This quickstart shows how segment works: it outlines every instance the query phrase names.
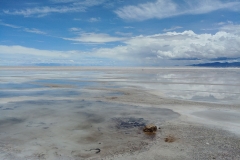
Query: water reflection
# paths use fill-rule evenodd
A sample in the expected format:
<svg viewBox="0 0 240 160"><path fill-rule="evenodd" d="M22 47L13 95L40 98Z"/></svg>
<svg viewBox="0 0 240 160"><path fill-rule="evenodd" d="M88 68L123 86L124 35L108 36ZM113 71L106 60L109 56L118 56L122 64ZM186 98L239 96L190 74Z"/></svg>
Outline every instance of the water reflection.
<svg viewBox="0 0 240 160"><path fill-rule="evenodd" d="M202 69L196 68L188 69L190 68L178 69L142 69L138 69L133 69L99 70L93 71L95 70L69 70L66 72L62 72L58 70L54 71L47 71L42 70L38 71L30 71L26 72L22 71L8 71L10 72L3 71L0 77L0 90L1 88L0 97L21 96L19 95L30 96L52 95L53 96L76 95L81 93L80 89L85 88L101 88L116 89L130 87L134 87L146 89L167 97L186 100L211 102L226 103L240 103L240 69ZM32 92L22 91L26 89L38 89L38 91ZM10 92L11 88L15 91ZM45 89L45 91L41 91L41 89ZM57 92L61 89L61 93Z"/></svg>
<svg viewBox="0 0 240 160"><path fill-rule="evenodd" d="M234 103L238 102L240 98L240 81L239 83L240 75L240 70L224 70L226 69L218 70L220 69L214 70L215 69L207 70L199 70L187 71L181 70L181 71L168 74L158 74L157 77L159 81L164 80L168 81L170 84L158 86L164 90L165 94L171 97L184 99L198 101L218 102L227 103L231 102Z"/></svg>
<svg viewBox="0 0 240 160"><path fill-rule="evenodd" d="M141 74L141 79L140 76L133 76L133 74L128 74L128 78L131 79L128 83L128 85L152 90L158 93L167 97L186 100L201 101L209 102L228 103L240 103L240 69L179 69L161 69L149 74L148 72L138 73L136 74ZM120 85L126 85L126 83L121 82Z"/></svg>

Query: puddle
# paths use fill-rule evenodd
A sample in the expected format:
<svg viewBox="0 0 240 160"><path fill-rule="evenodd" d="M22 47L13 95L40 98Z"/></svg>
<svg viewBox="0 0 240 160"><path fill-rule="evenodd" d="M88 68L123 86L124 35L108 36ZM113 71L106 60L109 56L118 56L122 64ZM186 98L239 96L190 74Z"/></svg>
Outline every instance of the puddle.
<svg viewBox="0 0 240 160"><path fill-rule="evenodd" d="M38 84L24 83L0 83L0 89L26 89L39 88L43 88L43 86Z"/></svg>
<svg viewBox="0 0 240 160"><path fill-rule="evenodd" d="M73 87L78 87L78 88L80 87L93 86L97 84L95 82L81 81L74 80L62 79L40 79L42 80L38 80L32 83L38 83L36 84L52 87L62 87L60 86L64 87L66 86Z"/></svg>
<svg viewBox="0 0 240 160"><path fill-rule="evenodd" d="M47 96L59 96L64 97L77 96L81 95L81 92L79 91L69 90L65 89L61 89L59 90L51 90L35 91L23 91L25 90L21 91L0 91L0 98L7 98L11 97L26 96L32 97Z"/></svg>
<svg viewBox="0 0 240 160"><path fill-rule="evenodd" d="M130 117L126 118L112 118L112 119L116 124L116 128L119 129L127 129L138 128L142 128L147 125L148 121L147 121L142 118L139 118Z"/></svg>
<svg viewBox="0 0 240 160"><path fill-rule="evenodd" d="M98 92L92 92L82 91L79 89L73 89L57 88L53 88L55 89L50 89L38 90L34 91L34 90L17 90L12 91L10 90L4 91L0 91L0 98L7 98L23 96L34 97L43 97L41 98L48 97L74 97L81 96L82 98L86 97L90 98L91 97L97 97L101 96L102 97L107 96L107 97L111 96L115 96L114 97L123 95L125 93L119 92L104 91Z"/></svg>

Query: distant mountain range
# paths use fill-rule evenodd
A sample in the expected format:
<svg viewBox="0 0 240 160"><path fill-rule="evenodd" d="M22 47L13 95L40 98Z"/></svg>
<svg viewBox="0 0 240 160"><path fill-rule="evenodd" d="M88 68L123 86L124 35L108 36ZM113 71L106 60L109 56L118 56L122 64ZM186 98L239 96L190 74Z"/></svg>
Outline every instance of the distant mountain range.
<svg viewBox="0 0 240 160"><path fill-rule="evenodd" d="M224 63L218 62L215 62L211 63L203 63L197 64L187 65L190 66L205 67L224 67L222 68L229 67L240 67L240 62L234 62L230 63L226 62ZM72 65L74 64L68 65L70 64L54 63L36 63L33 65L38 66L79 66L77 65Z"/></svg>
<svg viewBox="0 0 240 160"><path fill-rule="evenodd" d="M227 62L223 63L219 62L216 62L212 63L208 63L196 64L190 65L188 66L192 66L207 67L240 67L240 62L235 62L229 63Z"/></svg>

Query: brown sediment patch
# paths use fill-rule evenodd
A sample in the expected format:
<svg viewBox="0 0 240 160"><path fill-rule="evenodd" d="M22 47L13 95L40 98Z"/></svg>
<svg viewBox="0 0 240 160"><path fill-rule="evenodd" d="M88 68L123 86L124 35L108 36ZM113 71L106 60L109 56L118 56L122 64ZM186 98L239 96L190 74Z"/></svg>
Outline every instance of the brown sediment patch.
<svg viewBox="0 0 240 160"><path fill-rule="evenodd" d="M57 84L44 84L42 85L47 87L54 88L74 88L74 86L73 85L69 85Z"/></svg>
<svg viewBox="0 0 240 160"><path fill-rule="evenodd" d="M92 128L92 124L90 123L82 123L84 124L80 124L73 128L73 130L84 130Z"/></svg>
<svg viewBox="0 0 240 160"><path fill-rule="evenodd" d="M178 139L172 135L168 135L165 139L164 137L164 141L168 143L172 143L176 141Z"/></svg>
<svg viewBox="0 0 240 160"><path fill-rule="evenodd" d="M105 99L113 100L118 99L118 97L109 97Z"/></svg>
<svg viewBox="0 0 240 160"><path fill-rule="evenodd" d="M31 84L41 85L46 87L53 88L74 88L77 86L66 84L60 84L48 83L44 83L32 82Z"/></svg>
<svg viewBox="0 0 240 160"><path fill-rule="evenodd" d="M81 138L78 142L81 144L85 142L87 144L91 143L95 143L99 141L100 139L101 141L102 135L103 134L97 131L92 131L94 132L90 133L86 136L85 137L81 137Z"/></svg>
<svg viewBox="0 0 240 160"><path fill-rule="evenodd" d="M157 131L157 126L156 126L152 124L148 125L146 125L143 130L143 132L145 132L147 134L155 134Z"/></svg>

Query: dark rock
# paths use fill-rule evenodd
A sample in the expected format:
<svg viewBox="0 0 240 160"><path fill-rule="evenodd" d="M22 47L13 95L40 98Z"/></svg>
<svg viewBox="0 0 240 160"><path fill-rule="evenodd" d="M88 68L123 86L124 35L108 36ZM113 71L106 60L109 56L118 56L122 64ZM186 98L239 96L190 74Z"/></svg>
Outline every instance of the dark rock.
<svg viewBox="0 0 240 160"><path fill-rule="evenodd" d="M151 124L146 126L145 126L143 130L144 132L149 133L156 133L157 129L157 126Z"/></svg>

